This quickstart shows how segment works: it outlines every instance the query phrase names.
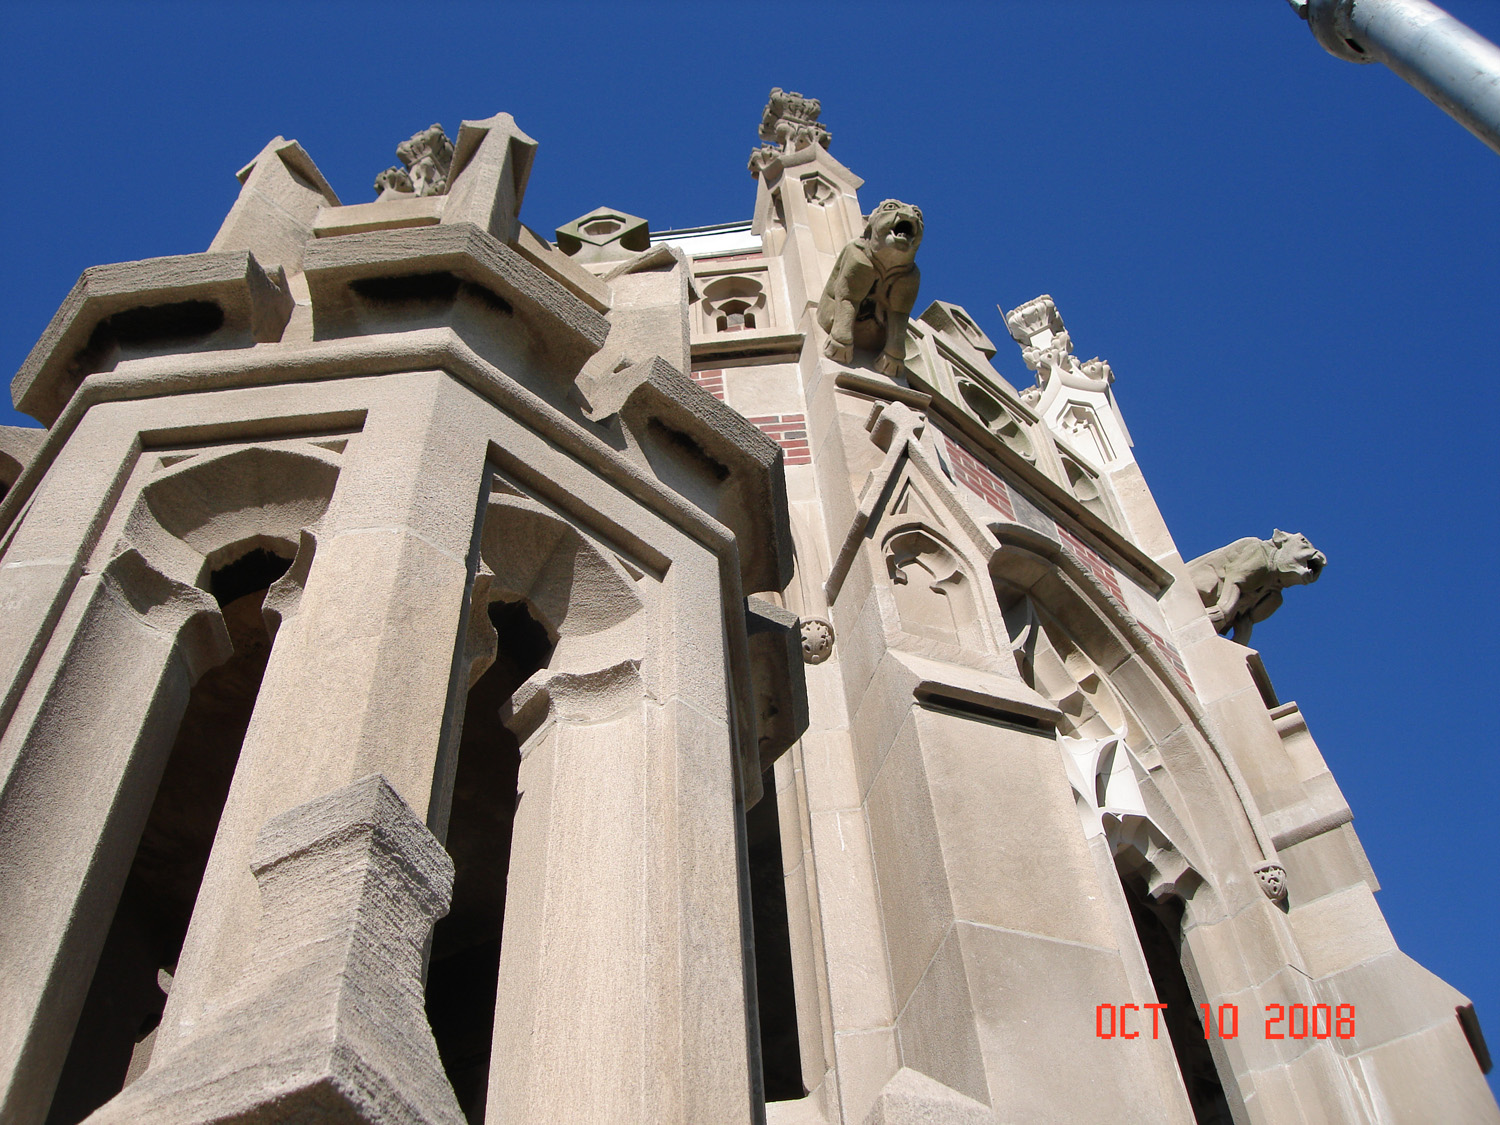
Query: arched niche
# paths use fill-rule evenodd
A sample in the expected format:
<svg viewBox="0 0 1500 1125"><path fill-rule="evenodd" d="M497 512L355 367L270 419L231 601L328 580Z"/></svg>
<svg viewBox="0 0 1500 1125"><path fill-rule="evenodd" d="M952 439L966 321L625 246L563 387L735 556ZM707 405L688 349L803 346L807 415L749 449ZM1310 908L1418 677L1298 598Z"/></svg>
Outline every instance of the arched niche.
<svg viewBox="0 0 1500 1125"><path fill-rule="evenodd" d="M544 627L555 649L547 667L573 672L592 670L606 650L621 638L614 631L634 617L643 604L631 575L613 556L584 535L569 522L535 500L503 490L490 497L481 531L480 560L471 609L470 682L475 682L494 658L495 633L485 618L489 606L496 601L524 603L533 617ZM611 633L601 643L600 634Z"/></svg>
<svg viewBox="0 0 1500 1125"><path fill-rule="evenodd" d="M28 900L20 949L0 932L0 961L19 968L26 983L13 1000L45 1017L26 1026L24 1041L6 1042L0 1056L24 1060L29 1099L63 1125L80 1119L139 1073L152 1051L153 1018L159 1018L254 704L277 623L292 611L338 477L337 456L305 442L295 448L262 446L146 454L122 503L123 514L79 579L63 624L49 642L59 655L31 686L41 703L10 726L16 751L0 781L0 825L12 847L0 871L0 900L20 902L22 889L11 881L43 856L57 874L47 890ZM46 718L60 713L75 720L58 726Z"/></svg>
<svg viewBox="0 0 1500 1125"><path fill-rule="evenodd" d="M979 603L958 551L926 525L905 522L886 532L881 542L881 551L902 630L919 638L967 649L982 650L987 647L978 619Z"/></svg>
<svg viewBox="0 0 1500 1125"><path fill-rule="evenodd" d="M303 533L315 533L331 501L339 473L338 457L310 444L296 449L254 446L216 455L198 454L171 465L144 486L125 524L124 538L165 573L205 589L208 576L256 549L291 560L303 549L310 551L313 543Z"/></svg>
<svg viewBox="0 0 1500 1125"><path fill-rule="evenodd" d="M700 307L709 331L732 332L768 327L767 298L764 284L758 278L746 275L732 275L715 279L704 286Z"/></svg>
<svg viewBox="0 0 1500 1125"><path fill-rule="evenodd" d="M1205 879L1194 857L1202 853L1147 768L1163 761L1159 736L1167 726L1192 731L1192 719L1128 622L1117 618L1118 609L1092 590L1071 558L1049 544L1017 542L1024 533L1001 529L1002 543L990 566L1017 669L1026 683L1057 705L1062 714L1057 726L1059 741L1086 835L1104 835L1122 877L1139 878L1152 900L1174 894L1189 906ZM1129 678L1117 674L1130 661L1135 661ZM1196 752L1194 768L1210 755Z"/></svg>
<svg viewBox="0 0 1500 1125"><path fill-rule="evenodd" d="M1053 572L1024 588L996 580L1019 671L1027 683L1059 706L1058 743L1084 834L1095 850L1106 900L1113 900L1122 931L1134 930L1140 958L1158 1002L1164 1003L1166 1027L1187 1096L1200 1120L1227 1120L1225 1087L1234 1083L1229 1065L1208 1048L1191 1016L1204 999L1200 958L1207 950L1191 936L1196 923L1220 916L1220 901L1201 864L1202 848L1168 801L1146 761L1162 759L1140 711L1172 706L1171 693L1159 676L1130 676L1127 689L1113 672L1136 654L1126 631L1084 593L1059 557L1052 560ZM1018 579L1031 568L1003 561L995 569Z"/></svg>

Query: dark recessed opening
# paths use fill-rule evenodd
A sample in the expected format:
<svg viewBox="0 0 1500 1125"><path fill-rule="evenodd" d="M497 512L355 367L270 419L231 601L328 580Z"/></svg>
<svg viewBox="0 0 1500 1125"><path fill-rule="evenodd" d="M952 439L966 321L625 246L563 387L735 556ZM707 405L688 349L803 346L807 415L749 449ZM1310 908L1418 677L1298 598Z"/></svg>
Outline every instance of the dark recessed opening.
<svg viewBox="0 0 1500 1125"><path fill-rule="evenodd" d="M764 794L759 803L745 814L761 1053L766 1101L802 1099L807 1093L803 1083L778 806L773 773L768 770L764 778Z"/></svg>
<svg viewBox="0 0 1500 1125"><path fill-rule="evenodd" d="M920 692L917 697L918 703L926 709L944 712L968 718L1032 730L1044 730L1044 723L1036 717L953 696L935 694L928 692Z"/></svg>
<svg viewBox="0 0 1500 1125"><path fill-rule="evenodd" d="M549 661L553 645L545 628L531 616L525 603L496 602L487 611L498 636L497 658L467 693L446 847L456 866L452 908L434 929L426 986L426 1010L444 1067L468 1121L476 1125L484 1119L513 824L520 796L516 790L521 750L513 733L500 721L501 710L517 687Z"/></svg>
<svg viewBox="0 0 1500 1125"><path fill-rule="evenodd" d="M266 589L290 569L291 561L267 550L258 548L247 553L235 561L213 572L210 578L211 593L222 607L254 591Z"/></svg>
<svg viewBox="0 0 1500 1125"><path fill-rule="evenodd" d="M1168 1006L1161 1016L1169 1035L1197 1125L1233 1125L1233 1119L1211 1050L1205 1038L1198 1008L1181 964L1182 903L1174 898L1163 904L1152 904L1131 880L1122 880L1140 945L1159 1001Z"/></svg>
<svg viewBox="0 0 1500 1125"><path fill-rule="evenodd" d="M729 469L715 458L693 437L653 419L650 425L650 431L663 446L684 455L687 461L697 467L716 481L722 482L729 477Z"/></svg>
<svg viewBox="0 0 1500 1125"><path fill-rule="evenodd" d="M361 297L375 302L451 301L457 294L461 280L448 271L400 276L363 278L350 282L350 288Z"/></svg>
<svg viewBox="0 0 1500 1125"><path fill-rule="evenodd" d="M271 649L261 612L267 585L287 569L289 561L259 549L214 573L211 579L234 649L229 661L204 673L192 690L89 989L47 1120L47 1125L75 1125L133 1081L146 1066Z"/></svg>
<svg viewBox="0 0 1500 1125"><path fill-rule="evenodd" d="M471 297L492 310L505 314L511 314L513 309L510 303L486 287L470 282L464 282L460 290L467 296Z"/></svg>
<svg viewBox="0 0 1500 1125"><path fill-rule="evenodd" d="M1356 53L1362 55L1366 54L1365 49L1355 40L1346 38L1344 41L1349 48Z"/></svg>
<svg viewBox="0 0 1500 1125"><path fill-rule="evenodd" d="M223 326L225 318L222 308L216 302L197 300L129 309L105 318L94 327L88 342L77 354L70 365L74 374L81 376L103 369L115 349L121 347L153 347L190 342L211 335Z"/></svg>

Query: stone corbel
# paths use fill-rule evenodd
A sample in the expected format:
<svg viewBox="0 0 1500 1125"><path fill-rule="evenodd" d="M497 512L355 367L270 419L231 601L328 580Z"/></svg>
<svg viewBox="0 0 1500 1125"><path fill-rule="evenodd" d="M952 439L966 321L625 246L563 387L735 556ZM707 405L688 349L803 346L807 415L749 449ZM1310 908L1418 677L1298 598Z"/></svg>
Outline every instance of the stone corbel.
<svg viewBox="0 0 1500 1125"><path fill-rule="evenodd" d="M766 600L754 596L746 598L746 619L755 710L759 766L762 773L803 734L808 725L809 711L803 662L801 624L795 614Z"/></svg>
<svg viewBox="0 0 1500 1125"><path fill-rule="evenodd" d="M553 669L543 669L532 676L514 692L507 708L502 711L502 719L517 737L523 760L535 745L538 732L555 721L594 722L619 713L632 705L638 705L646 693L640 674L641 660L633 657L593 671L579 673Z"/></svg>
<svg viewBox="0 0 1500 1125"><path fill-rule="evenodd" d="M166 575L134 547L128 547L113 557L100 573L101 584L111 597L126 606L149 627L168 636L175 636L191 682L196 683L203 673L229 659L234 649L217 602L204 590Z"/></svg>
<svg viewBox="0 0 1500 1125"><path fill-rule="evenodd" d="M317 540L313 530L303 529L300 536L299 546L289 569L268 588L262 607L262 617L269 637L273 642L281 626L296 615L317 547Z"/></svg>
<svg viewBox="0 0 1500 1125"><path fill-rule="evenodd" d="M467 690L471 689L494 662L498 653L498 634L488 615L491 598L491 590L495 577L493 570L481 558L472 588L467 628L464 641L463 665L467 668Z"/></svg>

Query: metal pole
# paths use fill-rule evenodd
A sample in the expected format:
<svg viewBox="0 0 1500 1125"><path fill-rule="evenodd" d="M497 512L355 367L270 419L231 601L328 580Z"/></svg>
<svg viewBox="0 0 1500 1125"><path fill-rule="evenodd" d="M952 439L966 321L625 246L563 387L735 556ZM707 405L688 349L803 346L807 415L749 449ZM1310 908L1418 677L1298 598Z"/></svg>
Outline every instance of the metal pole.
<svg viewBox="0 0 1500 1125"><path fill-rule="evenodd" d="M1318 41L1334 56L1357 63L1383 62L1496 151L1500 153L1500 48L1427 0L1289 0L1293 8L1306 20Z"/></svg>

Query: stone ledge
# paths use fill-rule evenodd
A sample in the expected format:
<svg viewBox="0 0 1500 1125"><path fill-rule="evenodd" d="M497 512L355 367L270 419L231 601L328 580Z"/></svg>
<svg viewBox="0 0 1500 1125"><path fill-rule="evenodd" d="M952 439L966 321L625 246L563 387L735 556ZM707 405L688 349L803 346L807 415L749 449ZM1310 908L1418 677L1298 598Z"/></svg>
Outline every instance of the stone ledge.
<svg viewBox="0 0 1500 1125"><path fill-rule="evenodd" d="M307 247L304 266L316 318L320 305L331 309L347 302L350 282L445 272L483 287L510 305L548 345L548 350L574 375L586 359L603 347L610 325L599 312L498 239L469 222L369 231L318 240Z"/></svg>
<svg viewBox="0 0 1500 1125"><path fill-rule="evenodd" d="M248 250L172 256L86 268L11 383L14 406L50 427L87 374L112 368L119 359L142 355L240 348L279 340L294 305L280 269L269 275ZM138 325L112 333L106 323L111 317L140 310L159 310L158 325ZM218 308L218 323L209 307Z"/></svg>

